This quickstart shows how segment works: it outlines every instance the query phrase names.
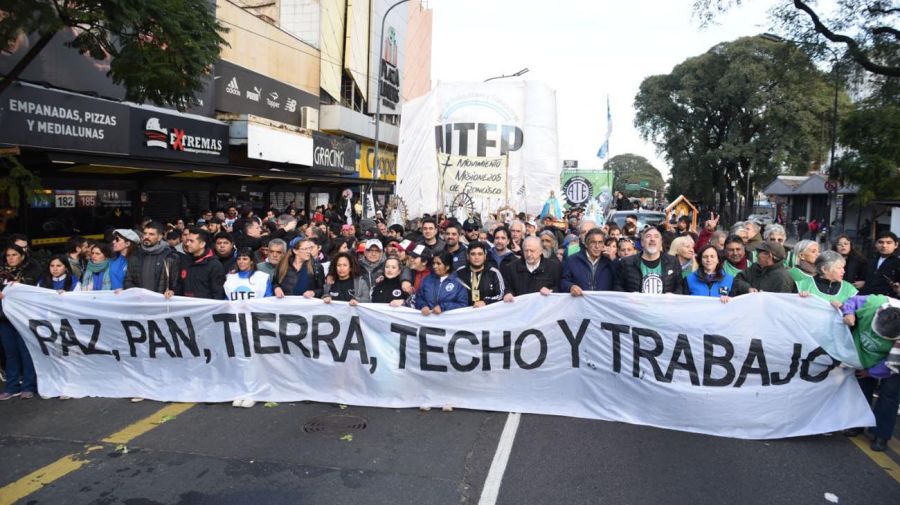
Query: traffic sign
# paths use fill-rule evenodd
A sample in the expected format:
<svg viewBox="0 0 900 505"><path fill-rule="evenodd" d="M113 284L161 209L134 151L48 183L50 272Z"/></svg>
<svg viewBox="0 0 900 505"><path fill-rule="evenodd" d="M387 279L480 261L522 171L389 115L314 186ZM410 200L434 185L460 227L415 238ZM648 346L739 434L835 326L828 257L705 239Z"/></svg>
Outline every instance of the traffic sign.
<svg viewBox="0 0 900 505"><path fill-rule="evenodd" d="M625 184L625 189L628 191L637 191L642 187L638 184Z"/></svg>
<svg viewBox="0 0 900 505"><path fill-rule="evenodd" d="M825 189L829 192L836 192L838 189L840 185L838 181L834 180L827 180L824 184Z"/></svg>
<svg viewBox="0 0 900 505"><path fill-rule="evenodd" d="M642 180L641 182L640 180L639 186L642 188L649 188L649 182L647 181Z"/></svg>

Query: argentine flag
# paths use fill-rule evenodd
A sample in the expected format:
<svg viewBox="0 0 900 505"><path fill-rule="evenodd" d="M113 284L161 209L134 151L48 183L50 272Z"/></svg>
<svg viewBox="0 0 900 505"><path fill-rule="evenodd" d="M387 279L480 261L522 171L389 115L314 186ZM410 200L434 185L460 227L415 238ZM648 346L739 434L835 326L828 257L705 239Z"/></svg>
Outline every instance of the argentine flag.
<svg viewBox="0 0 900 505"><path fill-rule="evenodd" d="M597 153L597 157L601 159L605 159L608 155L609 147L609 140L612 128L611 110L610 109L609 96L607 96L607 130L605 139L603 143Z"/></svg>

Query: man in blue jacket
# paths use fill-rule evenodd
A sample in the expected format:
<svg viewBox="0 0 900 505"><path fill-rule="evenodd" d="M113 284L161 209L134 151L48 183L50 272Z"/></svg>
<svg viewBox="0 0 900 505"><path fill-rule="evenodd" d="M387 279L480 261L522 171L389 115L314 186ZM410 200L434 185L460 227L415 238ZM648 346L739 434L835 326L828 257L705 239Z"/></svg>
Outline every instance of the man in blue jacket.
<svg viewBox="0 0 900 505"><path fill-rule="evenodd" d="M584 291L612 291L617 273L615 265L603 254L605 235L601 228L593 228L586 233L583 243L585 247L572 256L567 257L564 263L561 284L561 291L567 291L574 296L581 296Z"/></svg>

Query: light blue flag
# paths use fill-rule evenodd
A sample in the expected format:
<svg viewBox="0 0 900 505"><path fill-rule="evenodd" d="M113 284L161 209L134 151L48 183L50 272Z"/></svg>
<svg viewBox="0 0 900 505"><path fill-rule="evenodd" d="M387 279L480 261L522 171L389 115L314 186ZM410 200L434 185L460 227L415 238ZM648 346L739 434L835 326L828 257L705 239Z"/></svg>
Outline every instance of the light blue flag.
<svg viewBox="0 0 900 505"><path fill-rule="evenodd" d="M609 141L612 129L612 122L610 104L609 100L609 96L607 96L607 130L604 142L601 146L597 153L597 157L601 159L605 159L608 155L609 147Z"/></svg>

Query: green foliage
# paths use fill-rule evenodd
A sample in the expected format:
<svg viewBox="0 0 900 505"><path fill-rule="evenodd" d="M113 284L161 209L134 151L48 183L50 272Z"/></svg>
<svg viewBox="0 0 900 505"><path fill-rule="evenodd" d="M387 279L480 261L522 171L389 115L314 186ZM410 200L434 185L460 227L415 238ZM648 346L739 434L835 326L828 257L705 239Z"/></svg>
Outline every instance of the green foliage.
<svg viewBox="0 0 900 505"><path fill-rule="evenodd" d="M778 0L769 12L771 29L795 43L816 60L831 60L838 57L842 68L849 70L848 74L854 76L860 93L869 96L881 95L885 103L897 103L900 99L900 31L897 27L897 21L900 14L896 0L838 0L834 2L822 2L795 0ZM717 16L749 0L694 0L693 12L703 26L714 22ZM837 49L840 54L831 54L830 47Z"/></svg>
<svg viewBox="0 0 900 505"><path fill-rule="evenodd" d="M645 197L652 196L652 193L644 190L630 191L625 190L625 184L639 184L643 181L647 181L649 189L656 191L658 197L662 197L665 183L660 172L644 157L632 154L622 154L613 157L605 163L604 169L614 171L614 191L620 191L628 197Z"/></svg>
<svg viewBox="0 0 900 505"><path fill-rule="evenodd" d="M900 106L867 107L855 111L842 121L840 133L841 143L850 150L836 161L835 166L845 181L859 186L857 197L860 204L864 207L874 200L900 200Z"/></svg>
<svg viewBox="0 0 900 505"><path fill-rule="evenodd" d="M24 167L15 157L0 157L0 206L4 203L7 208L18 209L21 203L23 198L33 194L42 189L39 177L29 170Z"/></svg>
<svg viewBox="0 0 900 505"><path fill-rule="evenodd" d="M21 34L51 35L65 27L76 27L80 32L70 44L76 50L99 60L111 57L109 75L115 83L126 87L126 99L140 103L147 102L184 108L195 103L194 95L202 89L204 80L225 42L219 33L227 31L216 19L210 3L204 0L70 0L63 2L40 0L0 0L0 10L8 14L0 20L0 49L9 49ZM5 76L4 80L13 80L14 76Z"/></svg>
<svg viewBox="0 0 900 505"><path fill-rule="evenodd" d="M720 210L735 199L735 191L744 195L750 177L751 193L780 173L802 173L819 166L826 160L830 141L833 88L825 76L817 70L807 56L794 46L758 37L748 37L731 42L719 44L700 56L690 58L675 67L671 74L652 76L644 80L635 99L635 124L644 138L653 142L671 164L670 198L683 193L692 200L713 204L718 194Z"/></svg>

